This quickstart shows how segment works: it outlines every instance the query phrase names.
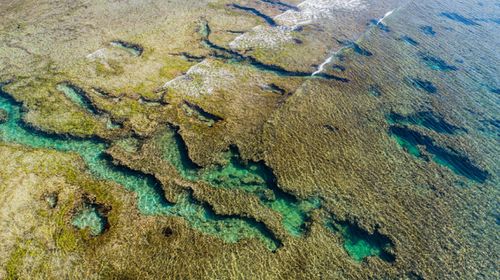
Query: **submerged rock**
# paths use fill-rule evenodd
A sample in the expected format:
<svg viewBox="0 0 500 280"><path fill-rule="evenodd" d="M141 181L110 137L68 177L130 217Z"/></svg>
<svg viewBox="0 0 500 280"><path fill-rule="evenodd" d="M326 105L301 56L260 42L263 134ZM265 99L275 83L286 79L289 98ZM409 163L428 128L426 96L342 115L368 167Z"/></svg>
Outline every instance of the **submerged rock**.
<svg viewBox="0 0 500 280"><path fill-rule="evenodd" d="M8 118L8 114L7 111L6 111L2 109L0 109L0 124L7 122Z"/></svg>

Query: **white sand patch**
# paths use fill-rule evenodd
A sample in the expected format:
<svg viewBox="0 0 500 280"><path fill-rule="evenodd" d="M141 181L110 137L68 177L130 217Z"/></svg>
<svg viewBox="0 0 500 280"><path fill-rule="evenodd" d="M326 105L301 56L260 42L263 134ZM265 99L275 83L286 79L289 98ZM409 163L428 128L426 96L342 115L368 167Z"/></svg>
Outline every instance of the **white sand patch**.
<svg viewBox="0 0 500 280"><path fill-rule="evenodd" d="M350 12L363 10L367 7L364 0L306 0L298 5L300 11L289 10L275 17L276 22L280 25L291 27L297 27L301 25L310 24L319 20L331 18L334 16L335 12L342 11Z"/></svg>
<svg viewBox="0 0 500 280"><path fill-rule="evenodd" d="M102 49L99 49L94 52L87 55L86 58L93 61L94 60L99 59L104 60L108 57L107 52L109 51L105 48L100 48Z"/></svg>
<svg viewBox="0 0 500 280"><path fill-rule="evenodd" d="M356 11L360 11L367 8L365 0L306 0L298 5L299 10L289 10L273 18L279 25L274 27L264 26L256 26L251 31L241 35L236 38L229 44L230 48L237 50L255 48L259 48L276 49L293 39L291 32L300 25L310 24L320 20L329 19L335 17L335 12L342 11L351 12ZM190 68L186 74L173 79L164 84L163 88L171 88L183 92L188 95L197 96L213 93L214 89L233 82L234 77L230 72L219 67L213 68L209 61L205 60L200 63ZM330 57L316 70L315 75L323 71L323 67L331 61Z"/></svg>
<svg viewBox="0 0 500 280"><path fill-rule="evenodd" d="M185 95L194 96L210 95L218 88L223 88L228 87L236 81L235 77L233 73L223 68L223 66L210 60L205 60L190 68L186 74L178 77L164 84L163 88L171 88Z"/></svg>
<svg viewBox="0 0 500 280"><path fill-rule="evenodd" d="M293 38L291 34L292 30L291 28L283 26L272 27L266 26L257 26L250 31L239 36L229 44L230 48L235 49L248 49L257 47L264 48L274 49L278 47L287 42L291 41Z"/></svg>
<svg viewBox="0 0 500 280"><path fill-rule="evenodd" d="M357 11L367 8L363 0L306 0L298 5L299 10L289 10L273 18L279 25L274 27L266 26L257 26L250 31L237 37L228 45L233 49L243 49L258 48L275 49L292 40L291 32L299 26L315 23L320 20L328 19L334 17L336 11Z"/></svg>

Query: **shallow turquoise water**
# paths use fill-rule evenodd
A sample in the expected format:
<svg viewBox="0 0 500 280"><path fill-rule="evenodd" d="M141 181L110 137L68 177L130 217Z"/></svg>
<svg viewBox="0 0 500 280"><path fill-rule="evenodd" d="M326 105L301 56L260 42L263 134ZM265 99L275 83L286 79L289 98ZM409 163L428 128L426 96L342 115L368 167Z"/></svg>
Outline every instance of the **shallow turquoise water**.
<svg viewBox="0 0 500 280"><path fill-rule="evenodd" d="M86 96L81 89L78 88L67 83L60 83L62 84L58 84L56 88L63 93L67 98L78 106L84 109L93 114L96 114L96 111L91 102Z"/></svg>
<svg viewBox="0 0 500 280"><path fill-rule="evenodd" d="M485 171L476 166L466 157L448 149L435 144L433 139L407 127L401 126L391 126L388 133L395 139L397 143L409 153L414 156L421 159L428 160L427 156L423 154L423 150L429 154L429 158L438 164L450 170L454 173L476 182L483 183L491 176Z"/></svg>
<svg viewBox="0 0 500 280"><path fill-rule="evenodd" d="M172 164L184 178L194 181L200 180L207 182L214 187L241 190L255 194L261 201L264 205L279 213L282 217L282 223L284 228L293 236L301 236L305 229L309 214L312 210L320 207L320 203L319 199L313 199L300 201L294 196L283 191L277 186L276 179L270 169L262 162L243 161L240 157L239 153L235 146L225 153L226 164L205 168L199 167L190 160L187 149L180 135L172 128L167 128L165 132L159 136L158 141L161 145L164 158Z"/></svg>
<svg viewBox="0 0 500 280"><path fill-rule="evenodd" d="M332 231L341 235L344 240L344 248L346 251L355 261L360 262L364 260L368 257L376 256L387 262L392 262L396 259L393 254L387 251L393 246L390 240L386 237L377 232L371 234L363 230L356 225L346 222L337 221L332 219L326 223L326 227Z"/></svg>
<svg viewBox="0 0 500 280"><path fill-rule="evenodd" d="M103 233L106 227L107 219L99 213L95 206L96 205L88 204L74 215L72 219L71 224L79 229L84 229L89 228L91 235L95 236L99 235Z"/></svg>
<svg viewBox="0 0 500 280"><path fill-rule="evenodd" d="M163 215L182 216L194 228L202 232L214 235L228 242L235 242L244 238L259 238L271 249L276 249L280 244L274 237L263 225L251 219L231 217L226 217L214 214L210 209L193 199L189 194L185 194L175 205L165 200L161 184L153 177L127 168L114 165L109 157L105 153L108 144L96 139L78 139L46 134L28 127L22 122L21 105L15 102L7 93L0 91L0 108L8 113L8 121L0 125L0 141L19 144L34 148L44 148L53 149L64 152L73 152L79 154L86 164L90 172L97 178L112 181L121 185L128 190L136 193L138 201L139 210L146 215Z"/></svg>

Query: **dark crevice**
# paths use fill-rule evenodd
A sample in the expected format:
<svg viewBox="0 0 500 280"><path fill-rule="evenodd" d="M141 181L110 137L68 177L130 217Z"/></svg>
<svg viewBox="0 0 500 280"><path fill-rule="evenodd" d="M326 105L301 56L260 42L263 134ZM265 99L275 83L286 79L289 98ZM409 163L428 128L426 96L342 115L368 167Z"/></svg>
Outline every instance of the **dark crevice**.
<svg viewBox="0 0 500 280"><path fill-rule="evenodd" d="M136 56L141 56L144 50L143 47L138 44L128 42L120 40L115 40L111 41L111 43L112 45L123 48L127 50L131 53Z"/></svg>
<svg viewBox="0 0 500 280"><path fill-rule="evenodd" d="M422 90L430 94L434 94L437 93L437 89L433 84L433 83L427 80L423 80L418 78L410 77L406 77L405 81L410 85L415 88L421 90Z"/></svg>
<svg viewBox="0 0 500 280"><path fill-rule="evenodd" d="M232 3L234 4L228 4L228 6L235 9L244 11L250 13L263 19L268 25L273 26L271 27L277 26L276 22L269 16L268 16L265 14L254 8L249 7L236 4Z"/></svg>
<svg viewBox="0 0 500 280"><path fill-rule="evenodd" d="M337 40L338 43L343 46L349 48L353 50L356 54L364 56L371 56L374 54L371 52L363 48L358 44L356 42L348 41Z"/></svg>
<svg viewBox="0 0 500 280"><path fill-rule="evenodd" d="M458 68L452 65L447 64L445 61L437 57L422 52L418 52L420 53L418 54L426 66L433 70L444 71L454 71L458 70Z"/></svg>
<svg viewBox="0 0 500 280"><path fill-rule="evenodd" d="M262 2L276 6L282 11L291 10L295 11L299 11L299 9L297 6L280 1L274 0L259 0Z"/></svg>
<svg viewBox="0 0 500 280"><path fill-rule="evenodd" d="M170 227L164 227L161 231L162 235L168 238L169 237L171 237L174 233L173 229Z"/></svg>
<svg viewBox="0 0 500 280"><path fill-rule="evenodd" d="M119 99L123 97L124 95L125 94L121 94L117 96L113 95L105 90L101 88L95 87L92 88L92 89L95 93L98 96L105 99Z"/></svg>
<svg viewBox="0 0 500 280"><path fill-rule="evenodd" d="M79 104L76 105L80 105L89 112L95 115L99 115L103 112L100 109L95 106L91 99L83 89L75 85L68 81L66 81L57 85L61 88L57 88L61 91L72 101ZM78 99L79 100L76 100L72 99L66 91L67 90L71 90L75 94Z"/></svg>
<svg viewBox="0 0 500 280"><path fill-rule="evenodd" d="M204 40L203 42L206 46L214 51L211 56L215 58L220 59L227 61L240 62L247 63L252 66L259 70L264 71L271 72L279 76L288 77L309 77L312 78L317 77L346 83L350 81L346 78L344 78L332 75L321 73L311 77L312 72L289 71L279 66L275 65L265 64L261 62L250 56L246 56L242 55L237 52L222 47L215 44L208 40Z"/></svg>
<svg viewBox="0 0 500 280"><path fill-rule="evenodd" d="M331 66L332 70L339 72L344 72L346 69L346 67L338 64L335 64Z"/></svg>
<svg viewBox="0 0 500 280"><path fill-rule="evenodd" d="M436 35L436 32L434 31L432 26L421 26L420 29L425 35L434 36Z"/></svg>
<svg viewBox="0 0 500 280"><path fill-rule="evenodd" d="M465 25L472 26L477 26L481 25L479 24L472 19L467 18L459 14L452 12L444 12L439 14L440 16L445 17L451 20L461 23Z"/></svg>
<svg viewBox="0 0 500 280"><path fill-rule="evenodd" d="M458 175L463 176L469 179L483 184L489 177L488 172L482 170L474 165L468 157L461 155L454 151L437 146L431 138L407 127L397 125L399 126L390 126L389 130L389 134L396 139L399 145L405 149L409 153L416 157L427 161L431 159L439 165L446 167ZM420 147L424 148L426 152L430 154L430 158L423 154Z"/></svg>
<svg viewBox="0 0 500 280"><path fill-rule="evenodd" d="M243 34L247 32L247 31L232 30L226 30L226 32L233 34Z"/></svg>
<svg viewBox="0 0 500 280"><path fill-rule="evenodd" d="M381 30L387 33L391 31L389 27L383 23L381 21L380 23L378 19L373 19L369 21L368 25L371 26L375 26Z"/></svg>
<svg viewBox="0 0 500 280"><path fill-rule="evenodd" d="M202 44L208 49L212 50L211 57L229 62L233 62L246 63L254 67L259 70L273 73L279 76L288 77L299 77L316 78L320 78L342 82L346 83L349 82L349 79L328 74L322 73L312 76L312 72L289 71L279 66L275 65L265 64L259 61L251 56L246 56L239 53L230 49L225 48L214 43L209 40L210 28L206 22L201 25L206 27L199 28L208 31L202 40Z"/></svg>
<svg viewBox="0 0 500 280"><path fill-rule="evenodd" d="M263 90L269 91L280 95L288 95L287 91L281 87L273 83L269 84L268 84L261 87Z"/></svg>
<svg viewBox="0 0 500 280"><path fill-rule="evenodd" d="M396 259L396 257L393 252L394 248L394 244L391 239L379 232L378 229L371 233L362 228L355 222L339 220L333 217L327 221L326 226L328 228L333 232L341 235L344 243L344 248L347 252L355 261L360 262L364 261L368 257L378 257L385 262L394 263Z"/></svg>
<svg viewBox="0 0 500 280"><path fill-rule="evenodd" d="M400 40L404 42L409 45L413 46L417 46L420 44L412 38L406 35L404 35L400 37Z"/></svg>
<svg viewBox="0 0 500 280"><path fill-rule="evenodd" d="M324 128L331 132L335 132L334 133L338 132L339 129L336 127L330 124L327 124L323 125Z"/></svg>
<svg viewBox="0 0 500 280"><path fill-rule="evenodd" d="M180 159L181 167L182 169L187 170L192 170L197 171L201 169L201 166L194 162L189 155L189 150L185 142L180 133L180 127L171 124L167 127L173 132L173 138L175 142L176 147L181 157Z"/></svg>
<svg viewBox="0 0 500 280"><path fill-rule="evenodd" d="M409 115L404 116L396 113L390 113L387 117L388 122L392 124L411 125L416 125L424 127L435 131L439 133L450 134L454 134L460 131L466 131L465 129L453 125L444 120L441 116L436 115L430 111L422 111L424 112L419 112Z"/></svg>
<svg viewBox="0 0 500 280"><path fill-rule="evenodd" d="M192 62L200 62L202 61L207 57L203 56L199 56L190 54L186 52L182 52L180 53L171 54L173 55L179 56L181 57L187 61Z"/></svg>
<svg viewBox="0 0 500 280"><path fill-rule="evenodd" d="M488 87L488 90L492 93L499 95L500 95L500 88L494 87Z"/></svg>
<svg viewBox="0 0 500 280"><path fill-rule="evenodd" d="M101 109L97 107L88 94L88 93L81 88L71 83L72 82L65 81L57 85L57 89L63 93L64 93L67 98L78 106L82 107L84 109L88 112L95 116L107 119L108 123L108 129L119 129L123 128L123 120L119 120L113 117L108 113ZM101 90L93 87L93 90L97 95L107 99L111 97L108 94Z"/></svg>
<svg viewBox="0 0 500 280"><path fill-rule="evenodd" d="M185 106L187 110L186 110L188 114L192 114L194 113L200 121L214 123L218 122L223 120L223 118L216 115L210 113L206 111L201 107L193 103L187 102L189 101L184 100L182 106Z"/></svg>

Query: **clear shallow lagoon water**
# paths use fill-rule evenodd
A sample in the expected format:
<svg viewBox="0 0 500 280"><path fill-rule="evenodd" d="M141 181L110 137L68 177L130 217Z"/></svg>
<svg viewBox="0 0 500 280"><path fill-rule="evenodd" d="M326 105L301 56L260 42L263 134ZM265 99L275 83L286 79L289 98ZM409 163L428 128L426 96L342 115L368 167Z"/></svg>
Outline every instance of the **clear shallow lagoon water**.
<svg viewBox="0 0 500 280"><path fill-rule="evenodd" d="M386 114L387 136L406 153L419 162L437 164L445 174L456 174L460 180L473 182L472 187L497 181L498 168L497 151L491 142L498 143L499 127L498 123L499 85L497 73L498 57L491 55L489 59L481 53L445 53L431 40L456 40L464 30L459 27L497 29L498 19L491 15L481 17L466 15L467 11L441 11L441 5L431 17L438 17L441 24L437 26L431 21L411 22L404 29L389 18L382 25L373 27L382 31L378 35L373 31L359 41L346 43L355 56L376 60L385 50L386 60L381 62L382 67L394 69L404 64L408 67L388 79L377 79L379 69L373 70L372 80L376 80L366 93L375 98L384 98L388 95L395 95L400 92L387 93L386 88L397 79L400 90L418 96L411 106L398 104L384 109ZM115 166L105 152L109 144L97 139L78 139L46 134L22 124L20 106L2 92L0 98L0 108L8 111L8 121L0 126L1 140L34 148L46 148L79 154L85 162L90 172L97 178L112 181L137 194L139 210L146 215L170 215L184 217L192 227L206 233L214 235L228 242L236 242L244 238L259 238L271 249L276 249L280 244L265 226L250 219L218 216L186 192L175 205L165 200L161 184L154 177L123 167ZM309 213L321 207L320 199L302 200L280 190L272 173L263 163L243 162L237 151L230 150L227 155L227 163L216 167L203 168L195 165L189 160L181 139L171 131L161 140L164 145L164 157L173 164L184 178L193 181L204 181L215 187L242 190L256 195L262 203L282 216L283 226L292 236L301 237L305 231ZM352 224L334 220L330 229L343 238L345 249L354 260L361 261L370 256L377 256L386 261L393 261L393 256L388 255L386 249L392 246L390 240L376 232L369 234ZM90 227L93 232L102 232L97 212L89 210L74 216L73 224L80 228ZM284 76L305 77L311 73L293 73L259 64L253 60L219 49L237 63L243 61L264 70ZM454 140L465 135L472 141L483 142L472 146L477 147L477 155L471 156L461 151ZM80 96L63 88L65 95L75 103L91 112L93 111ZM337 73L349 71L350 64L342 65L343 60L332 60L336 67L325 65L325 70L329 67ZM387 44L402 44L395 48L373 44L370 40L385 33ZM454 107L460 108L458 120L450 124L444 116L457 114ZM349 79L338 79L326 74L322 77L349 83ZM432 107L438 103L448 105ZM491 45L489 47L497 50L497 46ZM408 96L402 94L401 100Z"/></svg>
<svg viewBox="0 0 500 280"><path fill-rule="evenodd" d="M114 165L111 158L105 152L108 144L96 139L80 139L62 136L46 134L29 127L22 121L21 104L17 103L6 92L0 91L0 109L7 111L8 118L5 123L0 124L0 139L5 142L19 144L29 147L54 149L59 151L77 153L83 159L91 174L97 178L114 182L135 193L137 197L139 210L145 215L170 215L184 217L191 226L205 233L217 236L228 242L236 242L244 238L259 238L272 250L278 247L279 243L263 225L250 219L242 218L226 217L214 214L210 209L198 202L188 193L179 198L177 203L173 204L168 202L165 198L161 184L152 176L123 167ZM88 211L83 215L77 215L73 221L74 225L78 227L90 226L93 233L99 231L98 220L94 211Z"/></svg>
<svg viewBox="0 0 500 280"><path fill-rule="evenodd" d="M263 224L247 218L226 217L218 215L186 193L177 199L177 203L173 204L165 200L161 184L152 176L120 166L115 165L105 151L108 144L97 139L83 139L47 134L27 126L22 120L21 105L12 99L7 93L2 91L0 95L0 109L6 111L8 116L7 121L0 125L0 139L6 142L19 144L34 148L46 148L66 152L73 152L79 154L86 164L91 174L97 178L112 181L137 194L139 211L145 215L171 215L184 217L192 227L205 233L214 235L228 242L236 242L244 238L257 238L263 241L269 249L274 250L280 246L280 242L274 236ZM261 162L242 162L236 148L231 149L226 153L227 164L210 168L200 168L189 159L185 145L180 136L173 129L168 128L158 141L162 144L165 159L172 163L184 178L194 181L200 180L207 182L213 186L243 190L257 195L263 204L282 215L283 226L292 236L299 237L303 235L311 211L320 207L320 202L318 198L302 201L278 188L273 172ZM384 254L383 247L377 247L379 243L373 243L369 234L346 224L341 228L346 237L346 249L356 261L362 261L365 257ZM93 205L88 205L75 214L71 224L80 229L88 228L94 237L103 233L107 223L105 218Z"/></svg>

